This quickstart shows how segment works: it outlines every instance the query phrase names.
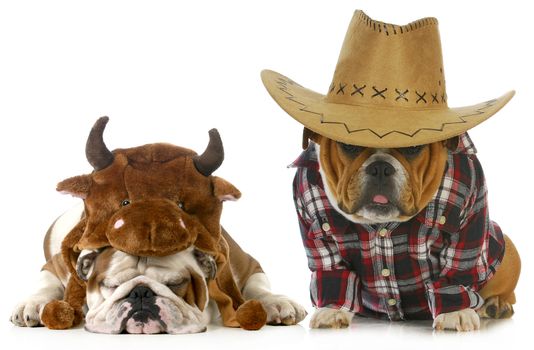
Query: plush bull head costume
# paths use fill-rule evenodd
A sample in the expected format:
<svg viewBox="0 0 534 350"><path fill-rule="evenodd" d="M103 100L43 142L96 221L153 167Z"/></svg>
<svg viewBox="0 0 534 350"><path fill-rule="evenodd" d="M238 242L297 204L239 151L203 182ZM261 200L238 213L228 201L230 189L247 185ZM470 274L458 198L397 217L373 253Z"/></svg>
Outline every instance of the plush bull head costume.
<svg viewBox="0 0 534 350"><path fill-rule="evenodd" d="M95 170L90 174L72 177L59 183L56 190L84 199L85 208L84 217L62 242L62 254L67 266L71 269L71 277L65 293L65 302L53 302L44 307L43 322L50 328L68 328L81 322L83 301L85 296L85 285L76 272L77 258L82 250L97 250L109 246L135 256L165 256L179 252L192 246L215 259L217 270L215 278L208 283L210 297L217 302L225 325L236 327L240 325L247 329L248 320L236 321L236 310L244 302L228 264L228 244L221 235L220 217L222 210L222 202L226 200L237 200L241 194L233 185L221 178L210 175L223 163L224 154L222 142L216 129L209 130L210 140L205 152L198 155L192 150L168 144L159 143L109 152L103 140L103 131L108 121L108 117L102 117L94 125L87 140L86 157ZM265 311L256 303L256 309L247 311L251 316L260 315Z"/></svg>

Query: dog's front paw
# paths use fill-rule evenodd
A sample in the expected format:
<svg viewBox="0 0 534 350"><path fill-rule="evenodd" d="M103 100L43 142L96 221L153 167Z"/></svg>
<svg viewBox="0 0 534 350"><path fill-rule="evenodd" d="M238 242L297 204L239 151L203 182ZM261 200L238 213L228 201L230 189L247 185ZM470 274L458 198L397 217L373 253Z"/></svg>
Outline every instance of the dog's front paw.
<svg viewBox="0 0 534 350"><path fill-rule="evenodd" d="M267 313L267 324L274 325L294 325L300 322L307 316L307 312L303 307L286 296L270 294L259 298L259 300Z"/></svg>
<svg viewBox="0 0 534 350"><path fill-rule="evenodd" d="M48 298L38 297L32 297L25 301L18 304L14 309L11 316L10 321L17 326L24 327L33 327L42 325L40 318L41 312L45 305L50 301Z"/></svg>
<svg viewBox="0 0 534 350"><path fill-rule="evenodd" d="M336 309L326 308L321 308L316 310L310 322L310 328L335 328L333 329L347 328L350 324L354 315L354 313Z"/></svg>
<svg viewBox="0 0 534 350"><path fill-rule="evenodd" d="M433 328L437 330L446 330L469 331L478 330L480 327L480 319L478 314L472 309L463 309L463 310L447 313L441 314L436 317L433 324Z"/></svg>

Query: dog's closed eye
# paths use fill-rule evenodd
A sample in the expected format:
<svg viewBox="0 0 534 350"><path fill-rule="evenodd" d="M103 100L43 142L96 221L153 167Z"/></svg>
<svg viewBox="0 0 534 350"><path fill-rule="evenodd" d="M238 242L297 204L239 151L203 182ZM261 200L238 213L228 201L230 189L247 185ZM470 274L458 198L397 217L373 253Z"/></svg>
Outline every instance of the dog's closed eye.
<svg viewBox="0 0 534 350"><path fill-rule="evenodd" d="M188 283L189 285L190 279L188 278L178 278L180 279L171 280L164 283L172 292L181 297L183 297L184 296L187 289Z"/></svg>
<svg viewBox="0 0 534 350"><path fill-rule="evenodd" d="M101 281L100 283L100 287L106 288L109 289L114 289L118 287L119 285L120 284L114 281L105 279L106 280Z"/></svg>

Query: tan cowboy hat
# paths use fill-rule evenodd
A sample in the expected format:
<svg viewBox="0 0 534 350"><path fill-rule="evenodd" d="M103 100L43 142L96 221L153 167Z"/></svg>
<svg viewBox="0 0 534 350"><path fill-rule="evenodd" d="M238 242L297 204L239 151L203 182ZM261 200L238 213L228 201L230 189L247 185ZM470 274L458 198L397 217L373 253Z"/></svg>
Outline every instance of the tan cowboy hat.
<svg viewBox="0 0 534 350"><path fill-rule="evenodd" d="M403 26L384 23L370 19L364 12L358 10L354 14L346 35L330 87L326 96L303 87L281 74L265 69L261 74L264 85L277 103L290 115L310 130L340 142L362 146L380 148L406 147L435 142L456 136L477 125L492 116L510 100L515 92L511 91L498 98L467 107L448 108L440 40L437 18L424 18Z"/></svg>

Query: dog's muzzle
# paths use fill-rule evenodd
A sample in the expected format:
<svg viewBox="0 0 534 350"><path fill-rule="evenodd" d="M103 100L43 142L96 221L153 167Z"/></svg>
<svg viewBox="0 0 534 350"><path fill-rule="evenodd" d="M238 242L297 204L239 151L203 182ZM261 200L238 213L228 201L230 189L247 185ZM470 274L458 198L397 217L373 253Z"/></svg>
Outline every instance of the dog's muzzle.
<svg viewBox="0 0 534 350"><path fill-rule="evenodd" d="M361 194L353 208L353 212L371 222L386 222L391 220L398 216L401 211L402 205L399 204L400 194L406 183L406 174L401 164L392 155L381 152L373 154L362 166L362 170L356 177L355 183L362 187Z"/></svg>
<svg viewBox="0 0 534 350"><path fill-rule="evenodd" d="M396 172L395 168L389 163L382 160L378 160L368 165L365 170L367 178L366 184L367 186L366 191L369 198L368 200L375 206L385 206L389 204L393 196L393 193L397 191L394 187L394 182L392 179Z"/></svg>
<svg viewBox="0 0 534 350"><path fill-rule="evenodd" d="M121 285L106 299L89 306L89 310L86 316L86 329L91 332L112 334L125 333L147 334L162 333L178 334L189 333L196 333L205 331L207 322L198 308L188 304L163 284L144 276L138 276ZM95 299L88 291L88 301Z"/></svg>
<svg viewBox="0 0 534 350"><path fill-rule="evenodd" d="M160 307L156 303L156 294L148 287L144 285L137 285L130 293L126 300L130 305L130 309L127 317L124 318L122 327L128 333L137 334L141 333L150 334L163 332L166 328L166 324L161 320L160 313Z"/></svg>

